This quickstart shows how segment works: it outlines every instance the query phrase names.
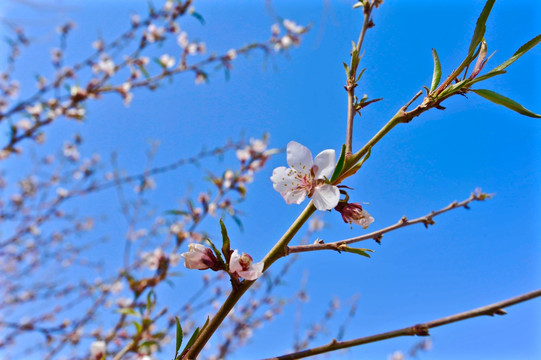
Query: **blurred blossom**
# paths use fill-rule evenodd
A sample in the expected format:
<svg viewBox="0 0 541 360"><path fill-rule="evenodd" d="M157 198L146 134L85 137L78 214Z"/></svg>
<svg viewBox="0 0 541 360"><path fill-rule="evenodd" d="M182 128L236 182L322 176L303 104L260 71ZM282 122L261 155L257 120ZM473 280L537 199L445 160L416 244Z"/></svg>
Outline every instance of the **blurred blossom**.
<svg viewBox="0 0 541 360"><path fill-rule="evenodd" d="M323 229L325 225L324 221L319 217L314 217L310 219L309 224L309 231L313 232L315 231L319 231Z"/></svg>
<svg viewBox="0 0 541 360"><path fill-rule="evenodd" d="M95 341L91 344L90 348L90 352L91 358L93 360L99 360L103 358L106 352L106 343L103 341Z"/></svg>
<svg viewBox="0 0 541 360"><path fill-rule="evenodd" d="M170 56L167 54L163 54L159 59L160 63L166 68L168 69L173 67L175 63L175 59Z"/></svg>
<svg viewBox="0 0 541 360"><path fill-rule="evenodd" d="M405 358L404 354L400 351L395 351L394 353L389 356L388 355L388 360L404 360Z"/></svg>
<svg viewBox="0 0 541 360"><path fill-rule="evenodd" d="M229 60L233 60L237 57L237 53L235 49L231 49L227 51L226 56L227 56Z"/></svg>

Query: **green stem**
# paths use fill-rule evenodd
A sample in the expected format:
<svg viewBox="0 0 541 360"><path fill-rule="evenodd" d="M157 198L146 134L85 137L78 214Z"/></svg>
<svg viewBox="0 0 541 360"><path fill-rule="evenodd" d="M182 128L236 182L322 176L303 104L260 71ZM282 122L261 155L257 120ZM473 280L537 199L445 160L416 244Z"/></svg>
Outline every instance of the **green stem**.
<svg viewBox="0 0 541 360"><path fill-rule="evenodd" d="M252 285L257 280L251 281L244 280L239 286L233 289L213 318L209 322L207 326L203 329L190 349L186 354L185 359L195 359L199 354L226 317L243 295ZM310 202L281 238L267 254L264 258L264 272L270 267L270 265L283 256L287 255L287 246L294 236L315 211L316 209L311 200Z"/></svg>

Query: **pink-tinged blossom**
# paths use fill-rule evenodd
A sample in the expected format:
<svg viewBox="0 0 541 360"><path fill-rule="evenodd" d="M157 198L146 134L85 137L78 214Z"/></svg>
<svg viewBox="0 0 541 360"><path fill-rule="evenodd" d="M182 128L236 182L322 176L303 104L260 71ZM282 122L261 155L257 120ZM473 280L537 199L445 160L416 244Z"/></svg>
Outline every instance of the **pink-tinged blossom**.
<svg viewBox="0 0 541 360"><path fill-rule="evenodd" d="M106 353L106 343L103 341L94 341L90 346L90 351L91 359L94 360L98 360L103 359Z"/></svg>
<svg viewBox="0 0 541 360"><path fill-rule="evenodd" d="M241 256L236 249L231 255L229 267L230 273L238 276L250 281L255 280L261 276L263 272L264 262L253 263L253 259L250 255L243 253Z"/></svg>
<svg viewBox="0 0 541 360"><path fill-rule="evenodd" d="M175 59L167 54L163 54L159 59L160 63L166 68L171 68L173 67L175 63Z"/></svg>
<svg viewBox="0 0 541 360"><path fill-rule="evenodd" d="M367 211L363 210L362 206L356 203L352 203L340 202L334 209L341 213L344 222L351 224L356 224L366 229L374 220Z"/></svg>
<svg viewBox="0 0 541 360"><path fill-rule="evenodd" d="M292 141L287 144L287 162L290 167L279 167L274 170L271 179L274 189L282 195L287 204L299 204L304 200L306 196L313 199L314 205L318 210L329 210L334 208L338 203L340 195L339 189L336 186L326 183L326 179L331 177L335 167L335 151L331 149L322 151L312 161L312 155L309 149L296 142Z"/></svg>
<svg viewBox="0 0 541 360"><path fill-rule="evenodd" d="M185 267L189 269L194 269L203 270L211 268L217 265L217 260L214 254L211 249L206 247L203 245L195 243L189 244L189 251L181 254L185 261Z"/></svg>

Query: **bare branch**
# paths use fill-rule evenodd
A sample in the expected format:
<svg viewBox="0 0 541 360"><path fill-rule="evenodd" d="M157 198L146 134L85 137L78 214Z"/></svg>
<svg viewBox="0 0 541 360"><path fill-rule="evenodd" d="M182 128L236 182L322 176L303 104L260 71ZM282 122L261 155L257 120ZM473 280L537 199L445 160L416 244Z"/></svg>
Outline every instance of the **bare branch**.
<svg viewBox="0 0 541 360"><path fill-rule="evenodd" d="M400 329L369 336L346 341L340 341L332 340L329 344L322 346L276 357L265 360L290 360L303 358L329 352L393 338L404 336L429 336L429 329L468 319L485 315L493 316L496 315L504 315L507 313L502 309L520 303L525 302L541 296L541 289L531 292L496 303L471 310L424 323L418 324Z"/></svg>
<svg viewBox="0 0 541 360"><path fill-rule="evenodd" d="M433 211L428 214L412 220L409 220L404 216L395 224L371 233L343 240L327 243L319 243L319 242L312 244L292 246L288 247L288 254L302 252L322 250L334 250L338 251L340 247L346 245L370 239L380 242L384 234L407 226L422 223L427 227L434 224L433 218L448 211L462 207L468 209L469 204L474 201L483 201L488 198L490 198L490 195L476 191L471 194L470 197L461 202L455 201L443 208L437 211Z"/></svg>

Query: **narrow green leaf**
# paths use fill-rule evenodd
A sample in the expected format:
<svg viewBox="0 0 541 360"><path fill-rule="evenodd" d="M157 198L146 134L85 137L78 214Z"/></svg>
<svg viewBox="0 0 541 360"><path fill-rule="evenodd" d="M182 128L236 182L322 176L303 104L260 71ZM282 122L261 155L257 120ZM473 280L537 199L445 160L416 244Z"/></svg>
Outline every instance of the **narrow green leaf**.
<svg viewBox="0 0 541 360"><path fill-rule="evenodd" d="M134 310L130 308L120 308L122 309L117 309L116 312L121 314L126 315L140 316L141 315Z"/></svg>
<svg viewBox="0 0 541 360"><path fill-rule="evenodd" d="M132 322L132 323L136 329L136 334L141 334L142 330L142 325L135 321Z"/></svg>
<svg viewBox="0 0 541 360"><path fill-rule="evenodd" d="M505 69L519 58L528 51L530 50L541 42L541 34L540 34L529 41L525 44L520 47L513 55L512 57L500 65L498 66L493 70L490 72L496 71L500 71Z"/></svg>
<svg viewBox="0 0 541 360"><path fill-rule="evenodd" d="M333 182L338 178L342 171L345 163L345 156L346 148L345 143L343 146L342 144L342 149L337 163L334 171L331 177L330 181Z"/></svg>
<svg viewBox="0 0 541 360"><path fill-rule="evenodd" d="M433 76L431 85L430 92L434 91L437 87L438 86L441 79L442 72L441 71L441 66L439 58L437 53L435 49L432 49L432 54L434 62Z"/></svg>
<svg viewBox="0 0 541 360"><path fill-rule="evenodd" d="M200 327L196 328L194 332L187 343L186 346L183 351L179 357L182 357L190 348L196 340L200 332Z"/></svg>
<svg viewBox="0 0 541 360"><path fill-rule="evenodd" d="M468 52L468 58L474 54L477 47L482 40L484 36L486 29L486 22L494 4L496 0L487 0L487 1L477 21L473 36L470 45Z"/></svg>
<svg viewBox="0 0 541 360"><path fill-rule="evenodd" d="M223 219L220 219L220 223L222 238L222 254L224 255L226 263L230 262L229 261L230 253L230 239L228 236L227 230L223 221Z"/></svg>
<svg viewBox="0 0 541 360"><path fill-rule="evenodd" d="M238 216L234 215L233 214L232 218L235 222L239 228L239 229L242 233L244 230L244 228L242 222Z"/></svg>
<svg viewBox="0 0 541 360"><path fill-rule="evenodd" d="M205 25L205 21L202 15L194 11L190 14L197 19L202 25Z"/></svg>
<svg viewBox="0 0 541 360"><path fill-rule="evenodd" d="M176 359L178 355L179 350L182 344L183 336L181 325L178 317L174 317L176 318L176 349L174 359Z"/></svg>
<svg viewBox="0 0 541 360"><path fill-rule="evenodd" d="M149 348L152 346L158 346L158 348L160 347L160 343L156 340L148 340L139 344L138 348L141 349L145 347Z"/></svg>
<svg viewBox="0 0 541 360"><path fill-rule="evenodd" d="M210 322L210 318L211 317L207 316L207 319L203 326L201 327L201 331L204 331L206 327L207 327L209 322Z"/></svg>
<svg viewBox="0 0 541 360"><path fill-rule="evenodd" d="M505 74L506 72L505 70L497 71L493 70L481 76L475 77L475 78L471 80L471 84L474 84L498 75Z"/></svg>
<svg viewBox="0 0 541 360"><path fill-rule="evenodd" d="M339 247L339 250L342 251L357 254L365 257L370 258L370 255L366 252L374 252L373 250L364 248L353 248L346 246L342 246L344 247Z"/></svg>
<svg viewBox="0 0 541 360"><path fill-rule="evenodd" d="M169 210L165 212L166 214L175 215L189 215L189 213L185 211L177 210Z"/></svg>
<svg viewBox="0 0 541 360"><path fill-rule="evenodd" d="M216 247L211 240L207 238L206 241L211 247L217 258L220 263L225 267L225 263L223 258L220 252Z"/></svg>
<svg viewBox="0 0 541 360"><path fill-rule="evenodd" d="M359 74L356 79L355 81L358 82L362 76L366 69L367 68L363 68L359 73Z"/></svg>
<svg viewBox="0 0 541 360"><path fill-rule="evenodd" d="M345 62L343 64L346 74L347 77L349 77L350 72L349 67Z"/></svg>
<svg viewBox="0 0 541 360"><path fill-rule="evenodd" d="M155 292L153 291L155 290L151 290L147 295L146 309L150 310L153 308L156 303L157 297Z"/></svg>
<svg viewBox="0 0 541 360"><path fill-rule="evenodd" d="M451 95L457 92L469 83L468 82L467 80L463 80L446 88L438 97L438 98L447 97L445 96Z"/></svg>
<svg viewBox="0 0 541 360"><path fill-rule="evenodd" d="M496 104L504 106L520 114L531 117L536 118L541 118L541 114L536 114L525 108L520 104L511 99L492 91L483 89L477 89L472 91L482 97Z"/></svg>

